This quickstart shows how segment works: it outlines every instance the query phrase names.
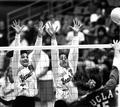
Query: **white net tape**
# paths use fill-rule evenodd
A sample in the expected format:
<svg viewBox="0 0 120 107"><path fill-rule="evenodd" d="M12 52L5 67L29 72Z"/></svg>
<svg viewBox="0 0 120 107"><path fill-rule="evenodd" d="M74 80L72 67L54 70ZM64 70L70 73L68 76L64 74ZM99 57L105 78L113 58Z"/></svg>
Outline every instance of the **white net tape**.
<svg viewBox="0 0 120 107"><path fill-rule="evenodd" d="M51 46L52 45L48 46L21 46L13 47L15 46L11 47L6 47L8 46L4 47L0 47L0 50L1 54L0 52L1 55L5 54L1 52L3 51L18 50L40 50L40 49L44 50L59 49L68 49L75 48L84 49L82 50L87 49L92 49L99 48L97 49L103 48L101 49L108 48L112 48L112 44L88 44L84 45L65 45ZM118 91L120 87L120 86L118 86ZM118 101L120 98L119 99L120 96L119 94ZM119 101L118 104L119 105L120 105ZM97 52L96 54L98 54Z"/></svg>
<svg viewBox="0 0 120 107"><path fill-rule="evenodd" d="M110 44L96 44L92 45L94 44L90 44L88 45L65 45L51 46L24 46L10 47L0 47L0 50L29 50L36 49L34 50L44 49L42 50L51 49L65 49L76 48L85 49L98 48L112 48L112 45Z"/></svg>

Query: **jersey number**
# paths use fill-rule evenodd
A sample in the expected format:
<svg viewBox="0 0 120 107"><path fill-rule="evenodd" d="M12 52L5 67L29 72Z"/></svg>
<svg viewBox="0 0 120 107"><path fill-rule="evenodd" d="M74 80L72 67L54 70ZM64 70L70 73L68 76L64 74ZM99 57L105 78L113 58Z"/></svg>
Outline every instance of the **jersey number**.
<svg viewBox="0 0 120 107"><path fill-rule="evenodd" d="M102 105L98 104L97 103L97 107L109 107L108 103L109 105L109 101L108 100L103 102L102 101Z"/></svg>

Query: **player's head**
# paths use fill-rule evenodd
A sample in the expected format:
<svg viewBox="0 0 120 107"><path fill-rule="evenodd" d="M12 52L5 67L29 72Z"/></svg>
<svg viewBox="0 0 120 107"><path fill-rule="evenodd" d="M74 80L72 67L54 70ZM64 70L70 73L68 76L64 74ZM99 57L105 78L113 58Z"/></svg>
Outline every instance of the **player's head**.
<svg viewBox="0 0 120 107"><path fill-rule="evenodd" d="M88 69L87 69L89 73L90 73L89 78L95 81L96 82L95 87L94 87L90 90L95 90L100 88L102 85L102 80L103 80L102 76L100 72L101 72L98 66L94 66L96 67L92 67Z"/></svg>
<svg viewBox="0 0 120 107"><path fill-rule="evenodd" d="M69 66L67 53L63 51L61 51L59 55L60 62L60 66L66 68Z"/></svg>
<svg viewBox="0 0 120 107"><path fill-rule="evenodd" d="M19 53L21 54L20 59L20 64L25 67L27 67L29 65L28 52L29 51L23 50Z"/></svg>

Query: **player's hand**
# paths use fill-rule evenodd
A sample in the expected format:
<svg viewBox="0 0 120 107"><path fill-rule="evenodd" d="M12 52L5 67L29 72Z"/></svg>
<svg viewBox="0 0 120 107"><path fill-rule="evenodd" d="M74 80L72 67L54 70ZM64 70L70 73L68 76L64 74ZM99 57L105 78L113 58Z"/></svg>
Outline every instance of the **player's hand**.
<svg viewBox="0 0 120 107"><path fill-rule="evenodd" d="M91 78L88 82L90 90L91 89L92 89L96 86L96 82L92 79Z"/></svg>
<svg viewBox="0 0 120 107"><path fill-rule="evenodd" d="M17 22L16 20L12 22L14 23L10 26L16 31L17 34L19 34L23 32L24 25L21 25L20 20Z"/></svg>
<svg viewBox="0 0 120 107"><path fill-rule="evenodd" d="M112 48L113 46L115 53L115 55L120 55L120 41L116 40L117 41L113 40Z"/></svg>
<svg viewBox="0 0 120 107"><path fill-rule="evenodd" d="M46 23L48 27L46 30L47 33L51 36L55 36L56 30L57 32L57 26L56 29L54 29L52 24L53 23L49 22L47 23Z"/></svg>
<svg viewBox="0 0 120 107"><path fill-rule="evenodd" d="M44 26L42 21L40 21L38 25L37 27L36 25L36 27L38 31L38 36L41 37L42 36L44 31L45 25Z"/></svg>
<svg viewBox="0 0 120 107"><path fill-rule="evenodd" d="M115 89L115 94L118 95L119 95L120 91L120 84L118 84Z"/></svg>
<svg viewBox="0 0 120 107"><path fill-rule="evenodd" d="M74 25L73 26L69 26L74 32L78 33L83 25L81 22L82 21L80 21L76 18L74 19L73 20Z"/></svg>
<svg viewBox="0 0 120 107"><path fill-rule="evenodd" d="M113 42L112 47L116 50L120 50L120 41L116 40L113 40Z"/></svg>

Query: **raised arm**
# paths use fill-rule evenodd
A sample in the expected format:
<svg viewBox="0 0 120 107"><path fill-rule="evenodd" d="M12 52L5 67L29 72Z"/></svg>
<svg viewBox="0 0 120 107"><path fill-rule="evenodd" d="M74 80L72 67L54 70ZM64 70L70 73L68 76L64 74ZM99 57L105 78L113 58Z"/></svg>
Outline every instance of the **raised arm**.
<svg viewBox="0 0 120 107"><path fill-rule="evenodd" d="M58 79L56 77L57 74L58 76L57 72L58 74L59 60L59 50L55 48L56 49L52 49L51 52L51 57L52 69L54 77L54 80ZM49 28L45 30L48 32L47 33L51 36L51 45L55 47L57 46L57 42L55 34L56 31L54 30L52 25L50 24L52 23L48 23Z"/></svg>
<svg viewBox="0 0 120 107"><path fill-rule="evenodd" d="M114 66L116 66L120 72L120 41L113 41L114 45L113 44L114 52L113 65Z"/></svg>
<svg viewBox="0 0 120 107"><path fill-rule="evenodd" d="M38 27L36 27L38 31L37 40L36 38L35 46L42 46L42 42L43 30L45 26L43 26L43 22L42 21L40 22L39 23ZM34 69L35 69L39 61L41 54L41 49L38 50L34 49L33 51L31 64L33 65Z"/></svg>
<svg viewBox="0 0 120 107"><path fill-rule="evenodd" d="M69 54L68 58L69 62L71 65L73 69L73 74L75 74L77 67L78 61L78 57L79 51L77 47L75 48L71 48ZM78 32L79 32L82 25L80 21L76 18L72 21L74 22L74 26L72 26L74 27L70 26L74 32L74 37L72 41L72 45L79 45Z"/></svg>
<svg viewBox="0 0 120 107"><path fill-rule="evenodd" d="M13 53L12 62L11 60L12 73L14 81L15 81L17 74L19 63L20 54L20 50L14 50ZM22 30L24 26L20 26L20 21L16 22L15 20L11 26L16 32L15 39L15 46L20 46L20 36L22 32Z"/></svg>
<svg viewBox="0 0 120 107"><path fill-rule="evenodd" d="M113 44L114 50L114 56L113 61L113 65L110 75L109 79L106 83L104 87L107 89L114 89L117 85L119 81L120 71L120 41L113 41L114 45Z"/></svg>

